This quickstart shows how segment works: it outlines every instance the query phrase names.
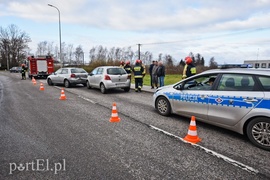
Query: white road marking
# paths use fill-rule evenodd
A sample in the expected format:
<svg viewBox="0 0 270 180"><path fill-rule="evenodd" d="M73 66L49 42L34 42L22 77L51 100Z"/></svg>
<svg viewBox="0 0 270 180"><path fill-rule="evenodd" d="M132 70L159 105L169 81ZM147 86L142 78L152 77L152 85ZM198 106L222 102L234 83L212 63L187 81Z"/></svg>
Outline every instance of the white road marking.
<svg viewBox="0 0 270 180"><path fill-rule="evenodd" d="M150 128L151 128L158 131L163 133L169 136L171 136L180 140L184 142L192 145L204 150L207 153L214 156L222 159L226 162L227 162L244 170L252 173L255 174L259 173L259 171L253 168L238 161L232 159L228 157L216 152L206 148L197 144L194 144L184 140L184 139L180 137L163 130L154 126L150 125L149 124Z"/></svg>
<svg viewBox="0 0 270 180"><path fill-rule="evenodd" d="M92 100L85 97L79 95L78 97L83 99L93 104L96 104L96 102Z"/></svg>

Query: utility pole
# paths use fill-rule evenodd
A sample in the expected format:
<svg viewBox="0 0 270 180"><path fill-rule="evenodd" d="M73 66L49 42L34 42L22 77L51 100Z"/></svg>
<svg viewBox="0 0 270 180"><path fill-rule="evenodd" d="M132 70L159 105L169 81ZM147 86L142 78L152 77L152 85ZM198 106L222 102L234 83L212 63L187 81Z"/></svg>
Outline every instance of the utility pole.
<svg viewBox="0 0 270 180"><path fill-rule="evenodd" d="M140 59L140 48L141 44L138 44L138 59Z"/></svg>

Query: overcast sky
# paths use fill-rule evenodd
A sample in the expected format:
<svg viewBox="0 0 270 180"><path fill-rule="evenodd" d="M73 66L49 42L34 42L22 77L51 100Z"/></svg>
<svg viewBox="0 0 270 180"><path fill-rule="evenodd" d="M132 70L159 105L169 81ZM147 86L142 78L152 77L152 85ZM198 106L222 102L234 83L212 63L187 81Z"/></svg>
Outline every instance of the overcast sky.
<svg viewBox="0 0 270 180"><path fill-rule="evenodd" d="M126 47L131 46L135 52L137 49L137 44L142 44L141 49L142 52L149 51L153 53L155 60L159 53L169 54L179 61L191 52L201 54L207 62L213 56L219 64L226 63L243 63L244 60L270 60L270 0L154 0L47 0L0 0L0 26L5 28L12 24L17 25L21 30L27 32L33 41L29 44L33 54L35 53L37 44L42 41L54 42L55 44L59 44L58 11L54 8L47 5L51 4L55 6L61 11L62 42L76 46L82 45L85 55L85 59L87 59L89 50L94 46L101 45L108 48L115 47Z"/></svg>

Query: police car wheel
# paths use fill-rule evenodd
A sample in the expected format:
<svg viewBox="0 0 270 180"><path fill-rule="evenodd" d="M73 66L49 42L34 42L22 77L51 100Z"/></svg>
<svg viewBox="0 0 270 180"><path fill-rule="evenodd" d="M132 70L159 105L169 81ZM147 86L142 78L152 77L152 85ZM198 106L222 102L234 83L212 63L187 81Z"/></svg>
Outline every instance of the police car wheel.
<svg viewBox="0 0 270 180"><path fill-rule="evenodd" d="M159 113L160 114L164 116L167 116L171 114L171 107L169 102L166 98L161 96L162 97L159 97L156 101L155 106Z"/></svg>
<svg viewBox="0 0 270 180"><path fill-rule="evenodd" d="M104 84L102 83L100 86L101 93L104 94L108 91L107 90Z"/></svg>
<svg viewBox="0 0 270 180"><path fill-rule="evenodd" d="M263 149L270 151L270 120L269 118L261 117L260 118L256 118L251 121L247 126L247 130L246 132L249 139L254 145Z"/></svg>

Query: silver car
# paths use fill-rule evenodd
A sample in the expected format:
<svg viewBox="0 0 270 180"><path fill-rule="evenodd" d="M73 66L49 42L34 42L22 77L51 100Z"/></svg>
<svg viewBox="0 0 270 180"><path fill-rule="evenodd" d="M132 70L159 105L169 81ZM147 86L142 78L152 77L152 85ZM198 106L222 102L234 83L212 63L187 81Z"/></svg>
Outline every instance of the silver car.
<svg viewBox="0 0 270 180"><path fill-rule="evenodd" d="M66 68L61 68L59 69L55 72L47 77L47 82L49 86L56 84L62 84L67 88L73 85L80 84L84 84L82 85L86 86L86 79L88 74L84 69L80 68L73 67L70 67Z"/></svg>
<svg viewBox="0 0 270 180"><path fill-rule="evenodd" d="M165 86L157 89L153 96L153 104L156 110L162 115L166 116L172 113L188 117L195 116L200 121L215 125L224 128L246 135L253 144L261 148L270 151L270 70L254 69L238 69L234 68L232 69L223 69L209 70L191 77L183 80L173 85Z"/></svg>
<svg viewBox="0 0 270 180"><path fill-rule="evenodd" d="M101 66L96 68L90 73L89 74L87 78L87 88L96 88L100 89L103 94L107 92L108 89L122 88L126 92L128 92L130 89L130 82L131 78L129 74L122 68L117 66Z"/></svg>

